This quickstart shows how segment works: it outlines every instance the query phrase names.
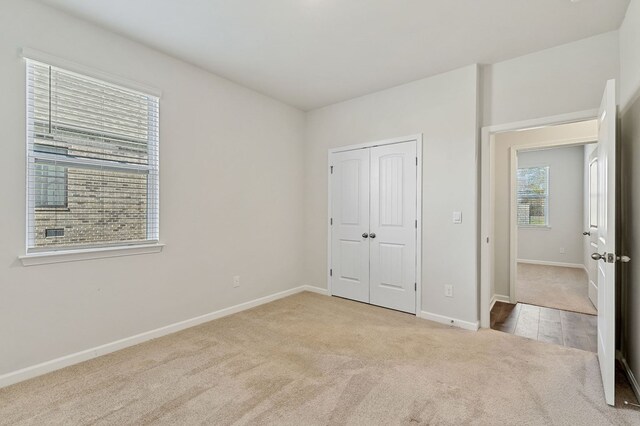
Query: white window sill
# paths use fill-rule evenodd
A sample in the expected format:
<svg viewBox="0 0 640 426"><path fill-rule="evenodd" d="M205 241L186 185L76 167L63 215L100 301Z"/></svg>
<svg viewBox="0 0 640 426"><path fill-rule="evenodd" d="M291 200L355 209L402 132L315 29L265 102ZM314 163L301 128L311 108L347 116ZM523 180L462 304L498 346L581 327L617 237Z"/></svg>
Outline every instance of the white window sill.
<svg viewBox="0 0 640 426"><path fill-rule="evenodd" d="M155 244L142 244L127 246L93 248L31 253L18 257L24 266L31 266L56 263L67 262L125 256L155 253L161 252L164 244L157 243Z"/></svg>

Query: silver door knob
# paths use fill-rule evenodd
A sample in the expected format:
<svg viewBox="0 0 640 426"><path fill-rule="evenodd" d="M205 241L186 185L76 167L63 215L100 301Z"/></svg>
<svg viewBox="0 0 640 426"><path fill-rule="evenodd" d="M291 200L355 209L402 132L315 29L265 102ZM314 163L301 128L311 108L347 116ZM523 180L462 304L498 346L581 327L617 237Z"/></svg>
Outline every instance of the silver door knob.
<svg viewBox="0 0 640 426"><path fill-rule="evenodd" d="M597 253L593 253L591 256L592 259L597 261L600 260L606 260L606 253L600 254L596 252Z"/></svg>
<svg viewBox="0 0 640 426"><path fill-rule="evenodd" d="M627 263L631 260L629 256L618 256L617 259L618 260L623 263Z"/></svg>
<svg viewBox="0 0 640 426"><path fill-rule="evenodd" d="M368 234L366 232L362 234L363 239L364 238L368 238Z"/></svg>
<svg viewBox="0 0 640 426"><path fill-rule="evenodd" d="M376 235L375 233L371 233L370 232L369 237L373 239L374 237L375 239Z"/></svg>
<svg viewBox="0 0 640 426"><path fill-rule="evenodd" d="M581 234L585 236L590 236L591 234L591 232L587 231L586 231Z"/></svg>

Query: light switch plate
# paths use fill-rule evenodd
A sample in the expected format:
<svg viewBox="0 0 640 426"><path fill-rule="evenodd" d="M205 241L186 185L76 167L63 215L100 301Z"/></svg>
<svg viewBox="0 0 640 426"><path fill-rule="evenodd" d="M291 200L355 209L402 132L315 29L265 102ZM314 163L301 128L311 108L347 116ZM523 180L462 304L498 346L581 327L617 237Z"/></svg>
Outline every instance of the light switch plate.
<svg viewBox="0 0 640 426"><path fill-rule="evenodd" d="M452 216L452 220L454 224L461 224L462 222L462 213L459 211L454 211Z"/></svg>
<svg viewBox="0 0 640 426"><path fill-rule="evenodd" d="M448 297L453 297L453 285L445 285L445 296Z"/></svg>

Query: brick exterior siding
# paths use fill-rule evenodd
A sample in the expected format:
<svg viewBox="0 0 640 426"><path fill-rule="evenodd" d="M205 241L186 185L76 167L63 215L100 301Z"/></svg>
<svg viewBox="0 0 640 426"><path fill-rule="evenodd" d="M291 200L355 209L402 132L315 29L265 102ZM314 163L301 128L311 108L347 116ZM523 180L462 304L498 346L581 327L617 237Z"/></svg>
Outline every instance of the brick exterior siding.
<svg viewBox="0 0 640 426"><path fill-rule="evenodd" d="M147 176L142 174L75 168L68 167L67 172L67 208L35 208L35 247L78 246L102 243L142 240L147 239ZM46 237L46 229L64 229L64 236L56 237Z"/></svg>

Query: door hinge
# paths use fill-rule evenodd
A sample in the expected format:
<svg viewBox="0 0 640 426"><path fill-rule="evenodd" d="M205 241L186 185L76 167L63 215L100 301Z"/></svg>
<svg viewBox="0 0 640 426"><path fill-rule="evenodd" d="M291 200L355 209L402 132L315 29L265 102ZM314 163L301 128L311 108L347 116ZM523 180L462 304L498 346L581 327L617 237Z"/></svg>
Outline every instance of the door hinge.
<svg viewBox="0 0 640 426"><path fill-rule="evenodd" d="M330 173L333 174L333 167L335 166L330 166Z"/></svg>
<svg viewBox="0 0 640 426"><path fill-rule="evenodd" d="M334 224L333 223L333 218L330 218L330 225Z"/></svg>
<svg viewBox="0 0 640 426"><path fill-rule="evenodd" d="M417 229L418 222L416 218L415 223L415 228Z"/></svg>
<svg viewBox="0 0 640 426"><path fill-rule="evenodd" d="M332 276L332 269L330 269L330 276Z"/></svg>
<svg viewBox="0 0 640 426"><path fill-rule="evenodd" d="M414 291L417 291L417 283L414 283Z"/></svg>
<svg viewBox="0 0 640 426"><path fill-rule="evenodd" d="M416 157L416 167L418 164L418 157Z"/></svg>

